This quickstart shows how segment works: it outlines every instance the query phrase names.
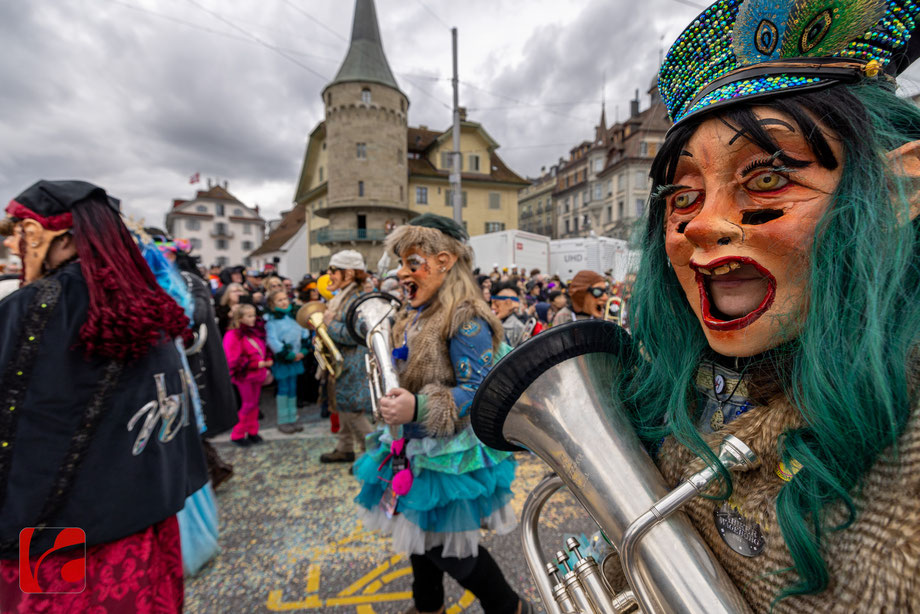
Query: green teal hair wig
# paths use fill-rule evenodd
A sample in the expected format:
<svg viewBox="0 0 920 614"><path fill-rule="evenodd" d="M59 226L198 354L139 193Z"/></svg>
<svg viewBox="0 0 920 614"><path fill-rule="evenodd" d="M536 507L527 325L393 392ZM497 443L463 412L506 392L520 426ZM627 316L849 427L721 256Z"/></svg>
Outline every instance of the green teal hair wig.
<svg viewBox="0 0 920 614"><path fill-rule="evenodd" d="M780 490L777 502L778 521L798 578L776 597L822 592L828 585L828 568L820 549L827 533L848 528L858 514L853 497L862 477L883 452L897 453L896 440L905 427L915 398L911 370L920 333L920 280L917 224L909 221L909 200L917 189L893 173L885 154L920 137L920 109L876 83L848 85L735 106L690 120L672 130L651 168L654 186L672 182L679 152L701 123L714 115L748 132L748 137L771 155L779 149L757 125L751 108L758 105L785 112L799 125L820 165L830 169L843 163L842 177L828 209L817 225L812 249L806 321L797 337L774 352L777 387L802 414L805 426L785 433L778 443L780 456L787 464L793 457L805 466ZM653 197L643 241L643 255L632 298L633 334L648 359L637 366L634 378L624 384L639 435L650 445L669 435L714 466L719 464L695 428L694 373L709 349L702 330L669 263L664 244L664 205ZM843 160L836 160L814 123L815 117L844 143ZM841 526L827 524L825 510L832 504L843 504L851 513ZM720 496L730 496L731 477L721 468L725 487Z"/></svg>

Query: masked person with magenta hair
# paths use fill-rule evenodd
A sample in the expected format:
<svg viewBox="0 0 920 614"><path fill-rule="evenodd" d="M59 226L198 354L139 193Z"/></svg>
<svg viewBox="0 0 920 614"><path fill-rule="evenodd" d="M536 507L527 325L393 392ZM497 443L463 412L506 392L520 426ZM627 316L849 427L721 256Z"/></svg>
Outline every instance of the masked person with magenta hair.
<svg viewBox="0 0 920 614"><path fill-rule="evenodd" d="M658 86L674 123L652 166L653 190L643 257L631 300L633 335L645 358L626 387L639 433L652 448L662 472L673 486L703 463L717 464L711 448L728 433L747 443L759 457L759 468L724 475L717 488L686 506L691 519L755 612L920 612L920 426L917 421L920 324L920 240L916 218L920 204L920 108L896 96L894 78L920 51L915 31L920 5L902 0L835 2L724 0L710 7L677 39L662 65Z"/></svg>
<svg viewBox="0 0 920 614"><path fill-rule="evenodd" d="M82 181L39 181L9 203L1 229L23 261L23 287L0 303L0 602L4 612L68 613L73 612L181 612L183 604L182 556L176 515L188 497L207 482L207 473L188 392L193 383L172 340L186 332L189 323L180 306L161 289L119 216L116 202L101 188ZM73 543L81 554L84 533L86 546L85 575L72 565L75 550L63 547ZM19 566L20 542L26 538L29 566ZM63 531L33 527L71 527Z"/></svg>
<svg viewBox="0 0 920 614"><path fill-rule="evenodd" d="M392 532L395 551L409 553L413 571L413 612L444 612L443 575L445 571L478 598L486 614L514 614L530 610L509 585L491 555L479 543L481 526L508 533L517 524L510 503L515 464L511 454L487 448L475 437L467 415L476 390L491 367L503 337L503 328L484 301L472 275L472 251L466 242L468 236L460 225L442 216L425 214L394 230L387 238L386 246L401 260L398 276L409 302L392 327L394 355L401 388L392 389L380 402L380 411L387 425L402 425L403 437L395 441L387 428L375 432L375 443L355 465L355 476L364 483L356 500L364 509L365 527Z"/></svg>

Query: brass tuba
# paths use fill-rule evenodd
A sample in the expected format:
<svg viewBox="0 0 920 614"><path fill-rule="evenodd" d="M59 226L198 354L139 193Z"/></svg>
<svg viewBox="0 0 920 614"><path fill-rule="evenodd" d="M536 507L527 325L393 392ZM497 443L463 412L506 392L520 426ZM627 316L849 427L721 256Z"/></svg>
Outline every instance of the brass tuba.
<svg viewBox="0 0 920 614"><path fill-rule="evenodd" d="M316 332L316 336L313 341L315 357L320 367L328 373L331 377L336 378L341 375L344 361L343 356L329 336L327 328L324 322L324 314L327 308L325 304L319 301L310 301L304 305L297 311L296 320L300 326Z"/></svg>
<svg viewBox="0 0 920 614"><path fill-rule="evenodd" d="M555 471L544 479L526 501L522 521L524 553L548 614L615 614L638 606L645 614L679 612L706 614L750 612L750 608L686 515L673 513L718 477L714 469L705 469L671 491L634 431L623 404L615 392L618 378L628 372L628 364L637 359L626 331L604 320L587 320L556 326L515 349L492 370L477 390L471 409L472 425L481 442L496 449L532 451ZM564 567L564 576L556 565L569 559L562 551L548 564L536 536L540 512L547 499L563 485L579 500L617 550L629 588L616 594L599 572L597 561L580 555L577 542L567 544L576 557L575 568ZM726 468L757 463L755 455L735 437L726 437L718 456Z"/></svg>
<svg viewBox="0 0 920 614"><path fill-rule="evenodd" d="M380 421L378 402L389 390L399 386L399 380L393 362L390 334L392 320L402 303L393 295L383 292L373 292L360 296L348 310L345 320L349 332L356 343L367 347L369 351L365 356L365 364L368 376L373 414L376 420Z"/></svg>

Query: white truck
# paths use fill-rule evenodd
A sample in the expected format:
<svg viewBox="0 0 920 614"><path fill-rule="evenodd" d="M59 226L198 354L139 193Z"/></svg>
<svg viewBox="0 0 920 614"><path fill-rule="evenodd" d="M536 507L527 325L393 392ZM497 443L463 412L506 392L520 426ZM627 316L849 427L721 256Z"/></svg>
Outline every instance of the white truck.
<svg viewBox="0 0 920 614"><path fill-rule="evenodd" d="M550 264L550 237L519 230L505 230L471 237L469 241L474 253L474 268L479 268L482 274L489 274L496 265L500 270L504 268L522 267L527 271L538 269L544 273L548 272Z"/></svg>
<svg viewBox="0 0 920 614"><path fill-rule="evenodd" d="M638 263L634 253L630 250L626 241L605 237L580 238L551 240L550 245L550 258L549 275L557 274L565 282L572 279L579 270L590 270L602 275L611 270L614 281L622 282L628 273L635 270Z"/></svg>

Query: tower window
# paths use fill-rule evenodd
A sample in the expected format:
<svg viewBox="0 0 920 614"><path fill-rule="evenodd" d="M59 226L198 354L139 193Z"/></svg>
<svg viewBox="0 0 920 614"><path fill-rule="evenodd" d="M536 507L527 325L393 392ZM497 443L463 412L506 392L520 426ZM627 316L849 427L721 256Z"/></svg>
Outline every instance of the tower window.
<svg viewBox="0 0 920 614"><path fill-rule="evenodd" d="M331 92L327 94L327 105L331 106L332 104L332 94Z"/></svg>
<svg viewBox="0 0 920 614"><path fill-rule="evenodd" d="M358 181L358 196L362 198L365 194L364 186L364 182L362 181Z"/></svg>
<svg viewBox="0 0 920 614"><path fill-rule="evenodd" d="M356 150L356 154L358 159L367 159L367 147L366 143L357 143Z"/></svg>
<svg viewBox="0 0 920 614"><path fill-rule="evenodd" d="M366 104L370 104L371 102L371 92L369 88L365 88L362 90L361 99L362 97L362 102Z"/></svg>

